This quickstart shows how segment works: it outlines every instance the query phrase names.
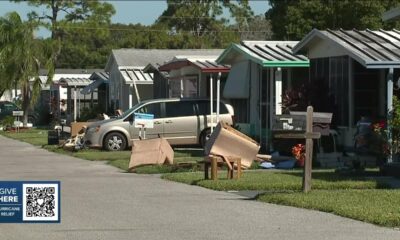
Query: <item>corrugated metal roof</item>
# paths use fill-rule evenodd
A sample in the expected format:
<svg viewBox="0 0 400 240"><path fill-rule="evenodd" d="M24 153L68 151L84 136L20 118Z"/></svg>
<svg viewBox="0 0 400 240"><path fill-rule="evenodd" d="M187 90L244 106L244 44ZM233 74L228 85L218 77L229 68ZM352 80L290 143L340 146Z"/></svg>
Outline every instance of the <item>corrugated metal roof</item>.
<svg viewBox="0 0 400 240"><path fill-rule="evenodd" d="M120 69L120 71L121 73L124 78L126 84L133 84L134 82L137 84L153 84L153 74L149 73L145 73L142 69Z"/></svg>
<svg viewBox="0 0 400 240"><path fill-rule="evenodd" d="M291 41L244 41L239 44L233 44L221 54L221 55L216 61L217 63L224 64L231 64L237 61L237 56L241 55L245 58L249 59L258 63L265 67L309 67L309 61L307 57L303 55L296 55L292 53L292 48L299 42Z"/></svg>
<svg viewBox="0 0 400 240"><path fill-rule="evenodd" d="M350 56L368 68L379 68L400 67L400 31L394 29L390 31L380 30L342 30L344 29L336 30L332 30L328 29L324 31L314 29L295 46L293 50L295 52L303 52L312 47L315 39L321 39L327 41L329 41L336 46L341 48Z"/></svg>
<svg viewBox="0 0 400 240"><path fill-rule="evenodd" d="M87 78L61 78L59 81L59 83L60 85L69 86L83 87L89 85L92 81L91 79Z"/></svg>
<svg viewBox="0 0 400 240"><path fill-rule="evenodd" d="M216 72L229 72L230 68L230 66L229 65L219 64L215 62L217 56L212 57L202 56L195 57L191 56L190 57L180 56L176 56L174 59L163 65L159 67L160 72L161 71L170 71L174 69L179 69L186 66L193 66L200 69L202 73L203 72L207 73Z"/></svg>
<svg viewBox="0 0 400 240"><path fill-rule="evenodd" d="M108 59L107 63L104 70L110 72L114 61L118 67L134 68L135 67L143 67L143 68L149 64L157 65L158 64L163 64L176 56L181 55L204 56L204 55L208 56L212 55L213 56L218 55L222 53L223 49L114 49Z"/></svg>
<svg viewBox="0 0 400 240"><path fill-rule="evenodd" d="M89 78L92 80L99 80L108 81L109 79L109 74L103 71L96 71L98 72L93 72L91 76Z"/></svg>
<svg viewBox="0 0 400 240"><path fill-rule="evenodd" d="M101 84L106 83L107 85L108 81L109 80L100 79L99 79L92 81L92 82L81 90L81 93L87 95L85 94L90 94L96 90L94 89L97 89Z"/></svg>

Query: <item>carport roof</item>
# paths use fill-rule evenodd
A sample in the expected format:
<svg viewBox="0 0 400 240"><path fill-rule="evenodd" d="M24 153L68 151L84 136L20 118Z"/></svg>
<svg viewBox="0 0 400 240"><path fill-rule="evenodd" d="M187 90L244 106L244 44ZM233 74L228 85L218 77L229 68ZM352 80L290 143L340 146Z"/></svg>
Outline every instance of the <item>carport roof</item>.
<svg viewBox="0 0 400 240"><path fill-rule="evenodd" d="M197 57L185 57L177 56L172 60L161 66L159 68L160 71L167 71L167 72L175 69L179 69L186 66L193 66L199 69L201 72L206 73L225 72L229 72L230 68L230 66L216 63L215 60L218 56L210 57L212 56L204 57L199 56Z"/></svg>
<svg viewBox="0 0 400 240"><path fill-rule="evenodd" d="M332 30L328 29L324 31L314 29L299 42L293 49L293 53L299 53L306 52L315 45L316 41L327 41L328 43L341 49L347 53L351 57L367 68L400 68L400 31L394 29L390 31L380 30L371 30L367 29L362 31L360 30Z"/></svg>
<svg viewBox="0 0 400 240"><path fill-rule="evenodd" d="M292 53L292 48L299 42L293 41L243 41L239 44L231 44L218 58L216 62L220 64L230 64L234 63L239 55L245 58L255 62L265 67L309 67L309 61L307 57L303 55L296 55Z"/></svg>
<svg viewBox="0 0 400 240"><path fill-rule="evenodd" d="M119 70L121 73L124 79L126 84L153 84L153 74L151 73L144 73L142 69L128 68L126 69L121 69Z"/></svg>
<svg viewBox="0 0 400 240"><path fill-rule="evenodd" d="M88 78L72 77L68 77L66 78L62 78L59 80L59 84L62 85L70 87L84 87L88 85L92 82L92 80Z"/></svg>

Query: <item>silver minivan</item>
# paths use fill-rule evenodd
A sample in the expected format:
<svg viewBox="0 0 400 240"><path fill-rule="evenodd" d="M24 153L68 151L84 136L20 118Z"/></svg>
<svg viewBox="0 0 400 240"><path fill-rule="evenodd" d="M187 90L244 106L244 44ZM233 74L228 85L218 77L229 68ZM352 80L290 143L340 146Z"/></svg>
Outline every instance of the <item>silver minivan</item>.
<svg viewBox="0 0 400 240"><path fill-rule="evenodd" d="M100 147L112 151L124 150L129 146L131 146L132 140L139 139L139 133L140 129L136 128L134 123L135 113L145 113L154 115L153 128L146 129L146 139L152 138L163 137L172 145L195 145L199 144L203 147L210 133L211 122L210 109L210 100L204 99L154 99L141 102L125 112L118 118L101 121L94 123L87 128L84 140L89 147ZM233 125L234 112L232 106L221 101L220 106L220 121ZM216 126L216 115L214 114L213 125ZM216 111L216 100L213 104L214 113Z"/></svg>

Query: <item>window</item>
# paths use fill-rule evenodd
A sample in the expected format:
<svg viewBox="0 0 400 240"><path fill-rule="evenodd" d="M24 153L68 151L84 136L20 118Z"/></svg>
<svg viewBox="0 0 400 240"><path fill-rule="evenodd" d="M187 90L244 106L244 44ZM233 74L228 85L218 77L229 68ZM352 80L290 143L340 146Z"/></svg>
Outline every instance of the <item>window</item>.
<svg viewBox="0 0 400 240"><path fill-rule="evenodd" d="M166 117L176 117L193 116L195 115L194 110L194 101L184 101L180 102L167 102L165 103L166 109Z"/></svg>
<svg viewBox="0 0 400 240"><path fill-rule="evenodd" d="M198 108L198 115L210 115L210 101L199 101L197 102ZM224 103L220 102L220 114L225 114L229 113L227 108L226 107ZM213 112L216 112L216 105L217 105L216 101L214 101L213 108Z"/></svg>
<svg viewBox="0 0 400 240"><path fill-rule="evenodd" d="M154 114L154 118L161 118L161 112L160 103L151 103L153 104L148 104L138 109L136 112L137 113Z"/></svg>

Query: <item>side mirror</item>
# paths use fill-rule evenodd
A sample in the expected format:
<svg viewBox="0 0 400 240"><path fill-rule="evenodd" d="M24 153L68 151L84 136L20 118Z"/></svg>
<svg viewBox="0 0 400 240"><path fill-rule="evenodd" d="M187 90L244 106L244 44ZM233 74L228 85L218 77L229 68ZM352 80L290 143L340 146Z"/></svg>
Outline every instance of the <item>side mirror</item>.
<svg viewBox="0 0 400 240"><path fill-rule="evenodd" d="M135 118L134 114L132 114L128 116L125 120L126 121L128 121L132 124L134 122Z"/></svg>

